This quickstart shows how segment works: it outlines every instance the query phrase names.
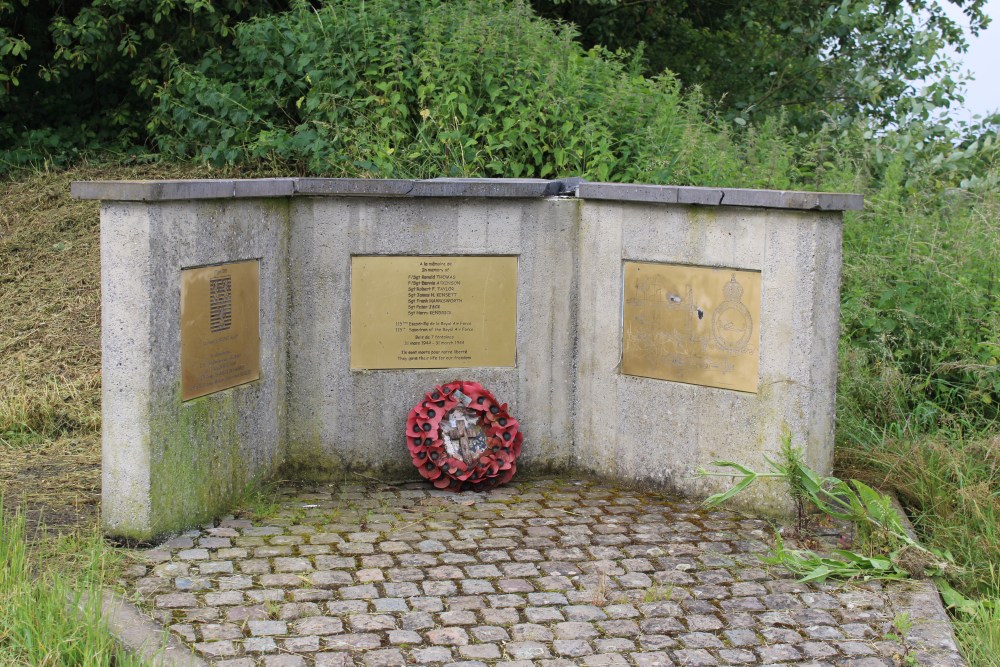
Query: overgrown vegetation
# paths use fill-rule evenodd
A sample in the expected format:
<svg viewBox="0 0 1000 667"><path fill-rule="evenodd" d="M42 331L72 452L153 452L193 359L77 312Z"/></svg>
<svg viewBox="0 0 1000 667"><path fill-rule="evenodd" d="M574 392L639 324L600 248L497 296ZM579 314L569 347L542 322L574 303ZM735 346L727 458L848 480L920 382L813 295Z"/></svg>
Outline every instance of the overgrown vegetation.
<svg viewBox="0 0 1000 667"><path fill-rule="evenodd" d="M669 71L650 76L647 56L580 47L572 28L539 20L523 2L392 0L267 3L197 1L52 3L34 16L21 1L0 0L0 17L16 17L0 29L0 74L20 77L0 90L0 237L0 470L10 506L25 503L28 522L37 522L39 505L51 524L91 521L96 507L100 384L97 206L68 200L72 179L280 174L340 176L566 176L659 183L865 192L866 210L845 216L837 444L839 474L897 493L913 518L924 546L954 556L948 584L977 607L956 612L965 651L974 665L997 664L996 602L1000 597L1000 222L997 132L1000 115L970 125L942 123L942 98L896 91L907 102L874 119L815 96L805 114L763 111L758 93L751 90L743 100L758 107L752 116L682 83ZM715 40L736 31L745 17L778 16L795 3L762 8L752 3L721 19ZM60 125L50 112L74 101L74 87L94 98ZM45 173L46 165L76 163L92 150L105 164L71 172ZM846 14L801 17L827 25L845 21L865 3L845 3ZM24 22L73 10L55 30ZM165 39L189 28L200 32L190 41ZM687 11L678 4L659 3L662 11ZM625 13L645 3L620 3ZM854 110L885 100L876 96ZM750 32L769 31L765 20Z"/></svg>
<svg viewBox="0 0 1000 667"><path fill-rule="evenodd" d="M195 65L177 67L161 93L150 123L161 152L175 158L193 158L219 166L232 163L292 166L297 172L344 176L412 177L467 176L553 177L570 173L592 179L786 188L799 181L823 188L842 188L851 182L854 166L834 164L817 171L814 153L821 150L823 139L800 141L788 136L778 121L739 133L711 115L698 93L682 94L678 80L668 72L651 79L640 74L640 62L597 49L585 52L574 40L574 31L535 18L527 6L491 0L470 5L419 0L379 0L363 4L341 0L326 3L319 9L299 3L288 13L256 19L235 28L235 54L213 51Z"/></svg>
<svg viewBox="0 0 1000 667"><path fill-rule="evenodd" d="M797 538L807 534L813 518L840 520L854 526L859 533L853 549L833 548L824 554L808 549L787 548L780 532L776 532L772 555L761 559L766 563L785 567L805 582L868 580L901 580L913 577L934 579L945 603L956 615L958 635L966 656L972 665L994 665L1000 658L996 621L1000 612L1000 598L993 595L996 585L992 562L988 564L991 581L976 591L986 595L969 597L954 588L953 582L969 589L966 579L969 565L959 566L951 552L939 546L924 547L905 525L893 499L856 479L847 481L834 477L823 477L804 464L801 451L792 445L791 434L785 432L779 460L765 459L769 469L759 472L733 461L713 461L714 471L699 470L701 476L737 477L736 483L727 490L708 497L703 503L709 507L716 507L736 496L760 479L775 478L785 482L798 510ZM719 467L733 472L719 472Z"/></svg>
<svg viewBox="0 0 1000 667"><path fill-rule="evenodd" d="M849 523L858 530L860 550L834 549L830 555L819 554L809 549L787 549L779 533L775 535L776 542L773 557L763 559L766 563L783 565L805 582L814 581L862 579L898 580L913 577L950 577L956 569L951 553L925 547L909 533L890 496L879 492L858 480L845 481L836 477L824 477L804 464L802 451L792 445L790 433L785 432L779 461L764 457L769 470L756 471L734 461L715 461L711 465L736 472L698 471L701 476L738 476L738 480L730 489L710 496L703 503L708 507L716 507L736 496L760 479L779 479L787 485L798 511L797 533L806 530L811 518L816 515ZM958 601L960 594L950 588L949 593Z"/></svg>
<svg viewBox="0 0 1000 667"><path fill-rule="evenodd" d="M934 111L956 105L962 98L957 69L941 52L945 44L960 53L966 49L966 30L946 9L961 7L970 34L975 35L990 22L984 2L977 0L897 0L875 3L864 0L775 0L767 2L661 0L654 2L619 0L532 0L532 4L542 15L573 22L580 27L582 43L631 50L642 44L650 72L670 69L687 85L700 84L713 99L720 99L726 116L749 120L771 115L778 109L794 117L797 126L815 129L832 117L864 117L880 124L903 120L914 114L929 119ZM920 93L915 82L921 82L927 89Z"/></svg>
<svg viewBox="0 0 1000 667"><path fill-rule="evenodd" d="M545 16L576 23L583 45L639 51L635 70L653 77L669 69L687 87L702 86L728 118L759 121L778 112L787 113L799 128L817 129L832 117L877 119L879 127L911 117L938 118L934 112L962 100L958 74L942 53L943 47L964 51L966 32L976 34L989 23L984 0L900 0L886 3L869 0L780 0L764 3L717 0L709 4L670 0L647 2L624 0L532 0L530 6ZM288 10L327 12L326 27L340 33L340 21L363 32L381 21L352 21L372 7L376 15L387 3L344 3L333 17L322 0L0 0L0 149L0 161L66 164L95 149L135 154L148 150L158 133L145 127L161 86L171 84L176 64L193 65L208 51L228 62L246 43L234 48L234 34L239 23L254 17L273 18ZM424 13L451 19L482 10L481 0L465 13L463 3L414 0L394 3L387 50L405 58L412 43L423 36L418 26ZM268 51L258 65L281 69L284 60L300 60L298 51ZM961 7L967 27L949 16L944 7ZM358 77L340 80L349 87ZM474 33L473 43L489 33ZM527 2L514 7L526 12ZM927 87L917 92L915 82Z"/></svg>
<svg viewBox="0 0 1000 667"><path fill-rule="evenodd" d="M93 533L88 537L73 536L42 543L33 549L27 547L30 535L26 534L24 517L18 511L10 515L4 511L3 498L0 494L0 596L0 664L12 667L141 667L141 662L121 651L102 621L100 610L102 586L121 558L105 547L98 534ZM72 575L67 574L65 562L68 558L75 561L70 568Z"/></svg>

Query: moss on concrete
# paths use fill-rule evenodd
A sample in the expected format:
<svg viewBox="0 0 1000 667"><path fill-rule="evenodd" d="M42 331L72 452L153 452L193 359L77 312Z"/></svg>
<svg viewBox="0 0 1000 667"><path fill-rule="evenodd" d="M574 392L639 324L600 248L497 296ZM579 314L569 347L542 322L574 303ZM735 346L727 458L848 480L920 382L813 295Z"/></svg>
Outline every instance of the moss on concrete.
<svg viewBox="0 0 1000 667"><path fill-rule="evenodd" d="M254 479L254 464L245 457L239 429L239 408L235 395L240 387L181 403L178 394L152 412L150 429L152 442L150 485L151 522L148 534L134 537L151 539L205 522L224 512ZM271 470L263 469L258 476L265 476Z"/></svg>

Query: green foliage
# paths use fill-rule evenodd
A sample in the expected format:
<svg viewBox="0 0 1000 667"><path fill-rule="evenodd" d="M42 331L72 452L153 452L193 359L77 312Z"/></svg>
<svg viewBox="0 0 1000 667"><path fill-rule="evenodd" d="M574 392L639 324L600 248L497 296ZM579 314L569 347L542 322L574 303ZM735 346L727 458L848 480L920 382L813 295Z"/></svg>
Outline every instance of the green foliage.
<svg viewBox="0 0 1000 667"><path fill-rule="evenodd" d="M145 142L145 127L157 87L167 79L169 66L199 58L208 50L227 48L235 24L250 17L287 7L281 0L80 0L72 2L49 0L0 0L0 174L6 165L53 163L59 165L76 161L81 153L99 150L134 151Z"/></svg>
<svg viewBox="0 0 1000 667"><path fill-rule="evenodd" d="M948 605L962 610L953 624L968 663L975 667L1000 667L1000 597L989 600L973 601L963 597L954 595L955 591L943 589L942 595Z"/></svg>
<svg viewBox="0 0 1000 667"><path fill-rule="evenodd" d="M887 3L868 0L779 0L764 3L721 0L708 4L674 0L533 0L534 7L544 16L571 22L580 27L583 44L632 49L644 43L649 72L673 71L686 86L700 85L712 99L722 99L729 115L743 122L751 116L785 110L797 126L817 129L830 117L875 117L881 125L909 118L926 118L962 99L954 66L941 54L946 46L962 52L966 44L962 27L947 15L939 0L897 0ZM950 4L961 6L974 36L989 23L984 0L949 0ZM915 90L915 81L924 81L925 89Z"/></svg>
<svg viewBox="0 0 1000 667"><path fill-rule="evenodd" d="M289 12L253 20L236 28L234 55L213 51L196 65L175 67L150 126L165 154L215 163L289 164L300 172L336 176L426 177L433 176L474 176L549 177L571 174L593 179L787 188L802 180L817 188L840 187L856 170L843 163L818 168L814 159L823 141L798 141L778 119L737 131L713 119L699 93L681 94L677 81L668 74L649 79L638 72L638 62L597 49L583 51L570 30L536 18L525 4L488 0L457 4L430 0L375 0L364 4L340 0L319 7L297 2Z"/></svg>
<svg viewBox="0 0 1000 667"><path fill-rule="evenodd" d="M114 558L104 547L99 538L64 540L53 545L38 546L39 552L28 546L23 515L7 516L0 497L0 597L0 664L27 667L53 667L67 665L82 667L140 667L140 661L120 650L102 620L100 607L102 584ZM72 577L55 566L56 562L68 566L67 557L76 563Z"/></svg>
<svg viewBox="0 0 1000 667"><path fill-rule="evenodd" d="M996 575L1000 570L1000 468L1000 439L995 435L961 435L942 429L933 434L910 434L905 439L875 434L868 436L855 434L855 441L842 434L839 455L842 466L849 468L851 474L860 476L874 484L896 489L901 500L909 509L914 525L926 543L953 554L961 568L951 573L950 582L964 594L973 597L1000 597L1000 581Z"/></svg>
<svg viewBox="0 0 1000 667"><path fill-rule="evenodd" d="M839 580L850 580L857 579L865 581L873 579L888 580L901 580L909 578L910 573L895 563L892 556L869 556L853 551L841 549L832 550L832 556L823 556L811 550L798 550L785 548L782 538L776 533L775 537L774 556L761 558L765 564L781 565L797 576L800 582L823 582L831 578Z"/></svg>
<svg viewBox="0 0 1000 667"><path fill-rule="evenodd" d="M833 518L854 523L862 530L868 545L882 547L882 552L869 555L843 549L834 549L831 556L823 556L810 550L786 549L780 535L776 535L775 554L764 562L783 565L804 581L824 581L829 578L846 579L905 579L913 574L926 576L943 574L954 569L954 560L950 553L923 547L909 535L890 497L878 492L859 480L844 481L836 477L822 477L803 463L801 452L791 446L791 435L786 433L783 440L783 460L775 461L764 457L770 471L759 473L730 461L715 461L712 466L734 469L744 476L728 491L710 496L703 503L710 508L730 499L759 478L777 478L785 481L797 502L806 503L814 510ZM728 476L732 474L700 470L701 476Z"/></svg>
<svg viewBox="0 0 1000 667"><path fill-rule="evenodd" d="M236 503L239 513L244 514L256 520L265 520L274 517L280 508L279 492L282 481L271 481L267 482L257 481L247 486Z"/></svg>
<svg viewBox="0 0 1000 667"><path fill-rule="evenodd" d="M880 426L898 435L954 425L956 415L976 429L996 421L1000 402L1000 311L995 307L1000 288L1000 207L996 188L973 190L930 188L927 177L920 183L909 183L906 163L898 156L888 164L881 187L866 201L866 209L849 220L844 232L845 263L842 293L842 320L845 363L842 399L852 402L857 414L866 414ZM875 379L898 375L894 384ZM996 170L983 175L995 179ZM883 394L892 389L892 398Z"/></svg>

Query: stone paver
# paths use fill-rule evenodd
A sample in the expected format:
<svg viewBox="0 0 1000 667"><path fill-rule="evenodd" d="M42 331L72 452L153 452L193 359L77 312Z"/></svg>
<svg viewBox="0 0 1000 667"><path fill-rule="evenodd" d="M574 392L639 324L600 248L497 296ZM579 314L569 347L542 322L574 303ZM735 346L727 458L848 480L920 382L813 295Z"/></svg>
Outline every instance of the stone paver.
<svg viewBox="0 0 1000 667"><path fill-rule="evenodd" d="M234 667L301 666L484 665L825 665L829 666L921 664L962 665L944 620L921 616L933 606L920 583L832 585L800 585L785 570L764 565L771 533L768 523L727 512L703 510L693 503L581 481L545 480L513 483L487 494L440 492L423 484L318 486L284 489L276 515L258 522L229 517L214 526L188 531L136 556L146 565L129 568L128 584L150 614L212 664ZM893 619L904 611L915 629L897 640Z"/></svg>

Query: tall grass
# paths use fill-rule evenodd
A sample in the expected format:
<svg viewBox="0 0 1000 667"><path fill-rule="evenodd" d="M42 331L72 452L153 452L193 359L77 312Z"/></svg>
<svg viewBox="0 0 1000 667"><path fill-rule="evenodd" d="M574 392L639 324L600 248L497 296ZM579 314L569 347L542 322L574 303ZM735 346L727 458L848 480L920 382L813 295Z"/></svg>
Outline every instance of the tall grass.
<svg viewBox="0 0 1000 667"><path fill-rule="evenodd" d="M955 630L967 660L972 667L1000 667L1000 606L989 606L981 605L973 616L957 620L955 624Z"/></svg>
<svg viewBox="0 0 1000 667"><path fill-rule="evenodd" d="M119 649L101 619L100 608L102 584L115 559L96 535L86 538L70 538L29 548L24 519L20 513L6 513L0 496L0 590L0 664L13 667L140 667L142 663ZM71 577L60 569L68 558L75 561Z"/></svg>
<svg viewBox="0 0 1000 667"><path fill-rule="evenodd" d="M949 574L949 583L975 603L970 613L955 609L956 627L966 657L973 666L995 667L1000 664L998 636L1000 599L1000 370L1000 199L995 188L949 191L926 182L918 188L906 185L907 175L900 162L889 166L879 187L868 199L865 212L847 221L845 233L841 344L837 412L837 458L842 473L897 492L909 512L922 539L929 545L952 552L960 568ZM996 167L983 176L996 183Z"/></svg>

